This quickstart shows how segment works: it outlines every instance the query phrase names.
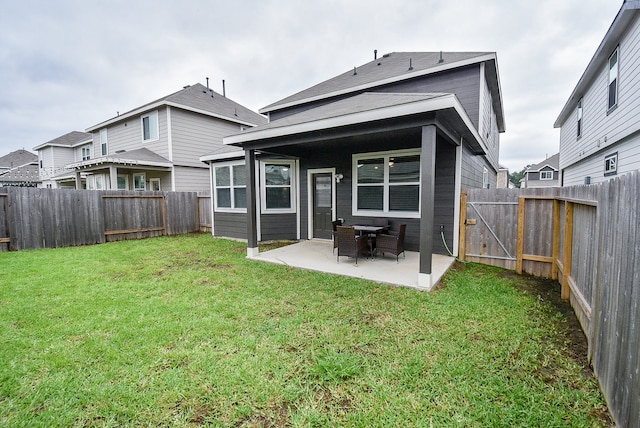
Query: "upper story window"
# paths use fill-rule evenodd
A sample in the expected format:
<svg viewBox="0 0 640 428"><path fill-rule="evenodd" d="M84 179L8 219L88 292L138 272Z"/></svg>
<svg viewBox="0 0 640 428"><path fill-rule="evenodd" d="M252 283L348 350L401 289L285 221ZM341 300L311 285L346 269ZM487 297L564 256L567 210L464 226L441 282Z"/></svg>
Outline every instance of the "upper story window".
<svg viewBox="0 0 640 428"><path fill-rule="evenodd" d="M617 174L617 167L618 153L616 152L605 157L604 162L605 160L604 175L606 176L613 175Z"/></svg>
<svg viewBox="0 0 640 428"><path fill-rule="evenodd" d="M420 198L420 155L418 151L399 151L393 152L362 154L353 156L353 215L393 215L415 217L419 216Z"/></svg>
<svg viewBox="0 0 640 428"><path fill-rule="evenodd" d="M552 180L553 178L553 171L541 171L540 174L540 180Z"/></svg>
<svg viewBox="0 0 640 428"><path fill-rule="evenodd" d="M608 100L608 109L611 109L617 105L618 99L618 80L619 48L617 48L610 57L609 59Z"/></svg>
<svg viewBox="0 0 640 428"><path fill-rule="evenodd" d="M489 177L488 169L485 167L483 167L482 186L484 188L490 188Z"/></svg>
<svg viewBox="0 0 640 428"><path fill-rule="evenodd" d="M583 99L581 98L578 103L577 110L577 138L579 138L582 136L583 116L583 106L582 108Z"/></svg>
<svg viewBox="0 0 640 428"><path fill-rule="evenodd" d="M91 153L90 146L86 146L81 148L82 160L83 161L89 160L91 157Z"/></svg>
<svg viewBox="0 0 640 428"><path fill-rule="evenodd" d="M142 127L143 141L151 141L159 139L158 132L158 113L159 112L155 111L147 115L141 117Z"/></svg>
<svg viewBox="0 0 640 428"><path fill-rule="evenodd" d="M261 207L263 212L276 212L289 213L295 211L295 177L294 170L295 162L292 160L279 160L277 161L265 161L261 163L261 182L265 184L261 188Z"/></svg>
<svg viewBox="0 0 640 428"><path fill-rule="evenodd" d="M214 167L214 187L215 205L216 209L221 211L232 210L246 211L246 204L247 200L246 193L246 175L244 162L229 164L222 164Z"/></svg>
<svg viewBox="0 0 640 428"><path fill-rule="evenodd" d="M99 131L100 140L101 154L102 156L106 156L108 152L107 143L107 130L108 129L104 128Z"/></svg>

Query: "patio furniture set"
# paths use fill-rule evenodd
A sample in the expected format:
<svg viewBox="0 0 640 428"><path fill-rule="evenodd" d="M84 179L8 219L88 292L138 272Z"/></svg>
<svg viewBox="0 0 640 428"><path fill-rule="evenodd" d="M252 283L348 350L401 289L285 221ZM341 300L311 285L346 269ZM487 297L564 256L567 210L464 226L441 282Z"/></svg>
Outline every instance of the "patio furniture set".
<svg viewBox="0 0 640 428"><path fill-rule="evenodd" d="M378 253L384 254L389 253L396 256L396 261L399 262L399 254L406 256L404 252L404 241L406 224L401 224L397 231L390 231L390 225L386 219L380 219L369 225L359 225L343 226L341 220L333 221L333 242L334 254L337 247L337 258L338 264L340 256L346 256L354 258L357 265L359 254L366 253L370 259L375 259Z"/></svg>

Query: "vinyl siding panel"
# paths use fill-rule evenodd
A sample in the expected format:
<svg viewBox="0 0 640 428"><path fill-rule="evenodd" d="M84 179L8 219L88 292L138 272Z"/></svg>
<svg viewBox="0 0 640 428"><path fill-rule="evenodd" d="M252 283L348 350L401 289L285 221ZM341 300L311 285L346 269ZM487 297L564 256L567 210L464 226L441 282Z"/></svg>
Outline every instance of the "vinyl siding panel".
<svg viewBox="0 0 640 428"><path fill-rule="evenodd" d="M290 214L262 214L260 218L260 241L283 240L293 240L297 239L296 228L296 216L295 212Z"/></svg>
<svg viewBox="0 0 640 428"><path fill-rule="evenodd" d="M239 239L247 239L247 218L246 213L238 213L216 212L214 215L214 236L219 237L223 237Z"/></svg>
<svg viewBox="0 0 640 428"><path fill-rule="evenodd" d="M175 181L175 187L174 191L207 192L210 191L210 184L209 169L206 165L202 164L202 167L184 167L176 166L174 167Z"/></svg>
<svg viewBox="0 0 640 428"><path fill-rule="evenodd" d="M563 170L563 186L567 186L580 185L585 183L585 177L590 177L591 184L595 184L626 173L640 169L640 134L634 134L633 136L617 144L609 146L605 149L598 152L568 167ZM618 153L617 174L612 176L604 176L604 161L605 157L616 152Z"/></svg>
<svg viewBox="0 0 640 428"><path fill-rule="evenodd" d="M480 84L481 82L480 95L480 116L479 120L480 124L478 131L485 144L488 149L487 157L494 169L498 170L499 146L499 135L496 116L493 106L493 99L487 82L484 77L484 73L481 73Z"/></svg>
<svg viewBox="0 0 640 428"><path fill-rule="evenodd" d="M461 185L462 189L475 188L482 188L483 182L483 171L485 166L488 170L488 181L491 187L492 188L496 187L497 179L497 173L483 155L473 155L468 146L464 145L462 149L461 176Z"/></svg>
<svg viewBox="0 0 640 428"><path fill-rule="evenodd" d="M565 183L576 181L577 175L599 175L596 168L592 173L585 169L591 165L596 166L596 162L586 161L589 157L604 149L608 149L628 136L640 129L640 122L637 118L640 113L640 19L637 15L625 35L619 42L618 106L607 114L608 77L608 62L606 62L583 97L583 135L577 139L577 112L573 112L561 127L560 138L560 168L564 169L572 165L571 171L565 171Z"/></svg>
<svg viewBox="0 0 640 428"><path fill-rule="evenodd" d="M240 132L240 128L238 124L215 118L175 108L171 108L173 160L175 165L200 167L204 165L199 161L199 157L210 153L219 147L223 147L222 138L229 135ZM236 148L232 150L240 150Z"/></svg>
<svg viewBox="0 0 640 428"><path fill-rule="evenodd" d="M65 172L65 166L75 161L74 149L70 147L60 147L50 146L38 151L42 154L42 169L40 169L40 179L47 179Z"/></svg>

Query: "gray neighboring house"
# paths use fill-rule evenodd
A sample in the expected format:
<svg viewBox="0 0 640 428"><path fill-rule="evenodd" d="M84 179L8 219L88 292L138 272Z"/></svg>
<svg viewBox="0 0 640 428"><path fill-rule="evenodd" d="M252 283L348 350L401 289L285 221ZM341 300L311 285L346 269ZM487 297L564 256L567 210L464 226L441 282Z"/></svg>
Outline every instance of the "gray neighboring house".
<svg viewBox="0 0 640 428"><path fill-rule="evenodd" d="M222 144L222 137L267 122L266 118L201 84L195 84L88 128L86 133L74 132L37 147L43 161L42 171L47 174L53 169L44 181L52 187L70 187L92 189L175 191L210 191L208 168L198 160L201 155L215 151L235 151Z"/></svg>
<svg viewBox="0 0 640 428"><path fill-rule="evenodd" d="M561 173L561 182L563 186L597 183L624 173L640 169L640 66L640 1L626 1L623 4L559 115L554 126L560 129L560 153L559 166Z"/></svg>
<svg viewBox="0 0 640 428"><path fill-rule="evenodd" d="M39 183L38 166L38 159L37 155L23 149L20 149L0 157L0 186L36 187Z"/></svg>
<svg viewBox="0 0 640 428"><path fill-rule="evenodd" d="M559 159L559 153L554 155L537 164L531 166L526 169L524 177L521 183L521 188L531 188L554 187L560 186Z"/></svg>
<svg viewBox="0 0 640 428"><path fill-rule="evenodd" d="M401 223L407 224L406 249L420 252L420 272L417 277L421 288L431 289L431 253L447 254L439 236L442 230L450 248L457 254L461 190L468 188L495 187L498 168L499 134L505 130L500 84L496 54L491 52L392 52L364 64L263 108L260 112L269 116L271 122L224 138L224 143L239 150L231 155L213 154L200 158L211 166L213 197L213 235L247 239L249 255L256 255L259 241L282 239L332 239L332 220L343 219L346 224L370 223L379 218L389 219L394 229Z"/></svg>

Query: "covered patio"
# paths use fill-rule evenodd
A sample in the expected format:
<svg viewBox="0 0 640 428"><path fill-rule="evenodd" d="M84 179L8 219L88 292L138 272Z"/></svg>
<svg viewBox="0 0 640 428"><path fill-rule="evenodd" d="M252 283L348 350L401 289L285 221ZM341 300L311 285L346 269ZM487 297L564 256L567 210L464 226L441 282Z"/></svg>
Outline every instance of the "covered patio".
<svg viewBox="0 0 640 428"><path fill-rule="evenodd" d="M331 240L308 240L249 256L250 259L285 265L293 267L365 279L386 284L423 289L418 282L418 276L420 261L420 256L419 252L406 251L406 256L400 255L397 263L395 256L387 255L379 255L373 259L363 256L358 258L358 265L355 264L355 259L341 256L338 264L334 252ZM432 270L432 279L434 286L452 265L455 259L451 257L433 253L431 262Z"/></svg>

